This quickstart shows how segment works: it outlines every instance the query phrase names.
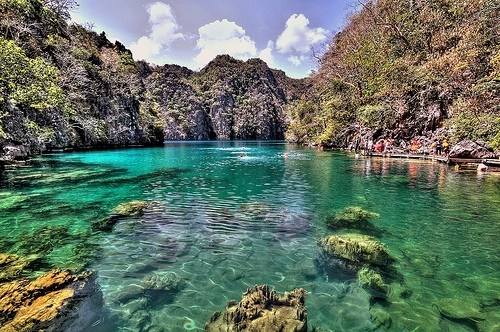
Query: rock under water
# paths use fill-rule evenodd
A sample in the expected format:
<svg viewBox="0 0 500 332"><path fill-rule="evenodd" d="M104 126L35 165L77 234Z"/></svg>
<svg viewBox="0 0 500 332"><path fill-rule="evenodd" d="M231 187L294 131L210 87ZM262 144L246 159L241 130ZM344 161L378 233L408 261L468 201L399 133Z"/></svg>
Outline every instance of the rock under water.
<svg viewBox="0 0 500 332"><path fill-rule="evenodd" d="M377 240L369 236L357 234L344 234L342 235L332 235L320 240L319 244L322 250L327 254L353 263L354 264L369 264L377 266L388 266L392 261L392 259L385 247Z"/></svg>
<svg viewBox="0 0 500 332"><path fill-rule="evenodd" d="M210 332L255 332L259 331L278 332L307 332L307 311L305 307L305 289L295 289L288 293L280 294L273 290L268 285L261 285L247 290L239 303L234 302L230 302L224 311L215 313L205 327L205 331Z"/></svg>

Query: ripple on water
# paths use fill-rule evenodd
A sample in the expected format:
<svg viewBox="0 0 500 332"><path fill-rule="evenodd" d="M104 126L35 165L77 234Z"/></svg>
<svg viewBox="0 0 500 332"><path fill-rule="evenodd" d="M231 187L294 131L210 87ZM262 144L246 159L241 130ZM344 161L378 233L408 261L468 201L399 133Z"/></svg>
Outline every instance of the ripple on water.
<svg viewBox="0 0 500 332"><path fill-rule="evenodd" d="M238 143L176 145L160 148L104 151L51 156L37 160L33 167L10 171L0 180L0 245L3 251L23 253L39 250L44 257L37 269L46 270L54 266L71 267L85 259L89 267L97 270L105 301L102 319L87 330L92 331L166 330L171 331L199 331L215 311L222 310L229 300L238 300L245 289L266 282L281 291L303 286L308 292L307 303L310 325L329 331L367 331L379 326L381 330L405 331L422 330L470 331L469 325L443 318L435 304L446 298L471 299L481 304L484 316L481 327L494 329L500 294L500 268L498 236L500 232L500 178L463 173L457 174L440 164L378 159L354 159L344 154L314 151L281 144L248 144ZM396 259L394 266L398 274L392 283L387 302L374 301L368 292L359 286L354 273L322 266L316 242L319 238L331 233L324 223L327 216L354 204L380 214L376 234ZM108 214L117 204L138 199L153 202L143 216L120 220L111 233L92 233L89 223ZM144 280L153 275L168 275L172 273L181 280L183 286L158 292L145 292ZM53 235L43 238L49 228Z"/></svg>

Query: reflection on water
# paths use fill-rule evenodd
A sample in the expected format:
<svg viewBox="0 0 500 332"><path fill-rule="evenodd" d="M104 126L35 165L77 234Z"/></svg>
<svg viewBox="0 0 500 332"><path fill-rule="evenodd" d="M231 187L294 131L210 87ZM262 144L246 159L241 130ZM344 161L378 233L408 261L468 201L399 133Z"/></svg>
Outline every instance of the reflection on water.
<svg viewBox="0 0 500 332"><path fill-rule="evenodd" d="M455 173L443 164L390 159L358 159L339 153L313 151L279 143L220 142L199 144L170 144L163 148L117 150L55 155L37 159L31 167L7 171L0 181L0 252L15 252L23 255L38 254L43 258L32 271L33 275L54 267L96 270L105 301L101 317L88 331L174 331L201 330L214 311L222 310L229 300L239 299L246 287L267 282L281 292L300 286L308 291L307 304L310 325L328 331L364 331L373 329L403 331L447 330L451 331L496 330L500 321L500 266L498 236L500 232L500 178L494 175L478 176L474 173ZM359 206L380 214L377 236L396 259L395 268L399 277L393 280L387 301L375 300L358 285L354 274L322 265L317 245L317 239L334 232L326 228L325 218L347 206ZM92 222L108 215L116 205L133 200L146 200L152 202L144 215L121 220L111 233L93 232L89 226ZM482 311L472 322L462 308L448 308L458 298L463 303L477 303Z"/></svg>

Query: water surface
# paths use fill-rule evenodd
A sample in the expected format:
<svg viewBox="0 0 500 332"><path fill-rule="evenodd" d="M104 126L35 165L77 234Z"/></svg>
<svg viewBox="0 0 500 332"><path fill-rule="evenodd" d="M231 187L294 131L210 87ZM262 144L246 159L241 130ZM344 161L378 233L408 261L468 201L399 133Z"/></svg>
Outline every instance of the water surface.
<svg viewBox="0 0 500 332"><path fill-rule="evenodd" d="M400 160L355 158L346 154L316 151L276 142L169 143L163 148L146 148L59 154L36 158L31 166L6 171L0 180L0 252L11 252L23 255L38 254L44 257L34 275L55 267L96 270L105 301L100 318L88 331L174 331L201 330L214 311L222 310L229 300L238 300L247 287L266 282L281 292L301 286L308 291L307 304L310 326L326 331L364 331L376 329L398 331L473 331L479 329L496 330L500 321L500 258L500 176L456 172L442 164ZM379 213L376 236L396 259L395 268L399 276L392 284L388 302L376 301L357 284L355 275L323 266L317 245L317 239L334 232L325 226L325 218L346 207L354 205ZM133 199L153 202L143 217L121 220L111 233L93 232L90 226L92 222L108 215L116 205ZM480 304L482 321L450 320L439 314L436 303L449 298ZM148 275L171 272L183 281L181 288L171 292L144 296L134 292ZM390 316L383 326L378 326L372 315L379 308Z"/></svg>

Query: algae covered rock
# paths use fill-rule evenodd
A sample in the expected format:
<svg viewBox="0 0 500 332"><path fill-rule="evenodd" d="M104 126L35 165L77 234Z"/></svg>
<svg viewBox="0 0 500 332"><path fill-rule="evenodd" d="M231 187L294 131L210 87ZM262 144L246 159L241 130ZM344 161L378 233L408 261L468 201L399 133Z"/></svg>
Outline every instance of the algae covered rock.
<svg viewBox="0 0 500 332"><path fill-rule="evenodd" d="M363 267L358 271L357 276L359 284L363 287L369 290L374 292L378 295L385 296L388 290L388 286L385 283L383 278L380 273L374 270L367 267Z"/></svg>
<svg viewBox="0 0 500 332"><path fill-rule="evenodd" d="M137 201L132 201L120 204L116 207L112 211L114 215L125 217L129 217L140 216L144 213L145 209L149 206L149 203L145 201L141 201L135 200Z"/></svg>
<svg viewBox="0 0 500 332"><path fill-rule="evenodd" d="M36 230L29 234L24 234L17 239L17 248L15 251L23 255L37 254L42 255L47 255L56 248L70 242L73 238L69 231L68 227L59 225L57 226L47 226Z"/></svg>
<svg viewBox="0 0 500 332"><path fill-rule="evenodd" d="M448 319L457 320L464 320L476 323L481 320L484 320L485 316L481 311L480 303L472 299L456 298L446 298L438 301L435 304L440 314L444 317Z"/></svg>
<svg viewBox="0 0 500 332"><path fill-rule="evenodd" d="M307 312L305 306L305 290L301 289L295 289L291 292L282 294L276 292L266 285L261 285L247 290L239 303L234 302L230 302L224 311L215 313L205 327L205 331L210 332L258 332L262 331L275 332L307 332Z"/></svg>
<svg viewBox="0 0 500 332"><path fill-rule="evenodd" d="M356 206L351 206L353 207L348 207L343 210L335 215L334 217L328 218L327 223L329 227L336 228L365 228L370 226L369 221L377 218L380 216L376 213L371 212L365 210L360 207Z"/></svg>
<svg viewBox="0 0 500 332"><path fill-rule="evenodd" d="M100 231L111 231L113 227L120 219L128 217L138 217L143 215L145 210L149 207L150 203L145 201L134 200L136 201L132 201L120 204L113 209L111 215L107 217L92 223L92 229Z"/></svg>
<svg viewBox="0 0 500 332"><path fill-rule="evenodd" d="M386 311L382 309L377 308L374 308L370 309L370 318L374 325L375 329L383 328L387 330L391 327L392 323L392 319L389 313Z"/></svg>
<svg viewBox="0 0 500 332"><path fill-rule="evenodd" d="M22 275L23 271L29 267L31 263L38 259L38 256L21 257L13 254L6 254L0 253L0 282L12 280L17 278Z"/></svg>
<svg viewBox="0 0 500 332"><path fill-rule="evenodd" d="M181 278L177 274L173 272L156 272L146 276L143 280L142 284L145 290L160 291L173 291L177 290L182 287L183 282Z"/></svg>
<svg viewBox="0 0 500 332"><path fill-rule="evenodd" d="M318 242L324 253L331 256L357 264L369 264L379 266L388 266L393 260L384 246L377 240L369 236L357 234L344 234L342 235L334 235L328 236Z"/></svg>
<svg viewBox="0 0 500 332"><path fill-rule="evenodd" d="M69 271L53 270L32 281L25 279L18 280L6 283L0 285L0 331L58 331L71 330L77 327L81 329L92 322L96 318L96 314L89 309L95 308L102 304L102 296L95 282L95 274L88 272L73 276Z"/></svg>

